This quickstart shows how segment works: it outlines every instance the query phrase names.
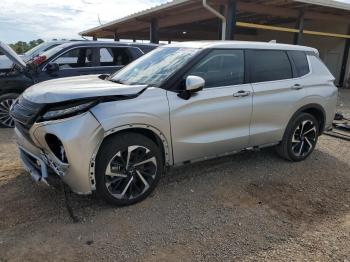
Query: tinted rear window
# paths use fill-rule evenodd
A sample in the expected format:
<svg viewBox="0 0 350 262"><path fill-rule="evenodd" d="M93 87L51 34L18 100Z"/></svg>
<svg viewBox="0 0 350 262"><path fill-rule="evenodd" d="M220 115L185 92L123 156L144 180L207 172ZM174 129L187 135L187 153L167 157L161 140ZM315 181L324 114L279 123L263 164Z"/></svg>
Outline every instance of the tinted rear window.
<svg viewBox="0 0 350 262"><path fill-rule="evenodd" d="M259 82L272 81L292 78L292 71L290 62L286 52L285 51L271 50L251 50L250 53L251 82L256 83L254 82Z"/></svg>
<svg viewBox="0 0 350 262"><path fill-rule="evenodd" d="M288 53L291 58L292 59L295 66L297 76L300 77L305 75L309 73L310 71L308 61L305 53L301 51L288 51Z"/></svg>

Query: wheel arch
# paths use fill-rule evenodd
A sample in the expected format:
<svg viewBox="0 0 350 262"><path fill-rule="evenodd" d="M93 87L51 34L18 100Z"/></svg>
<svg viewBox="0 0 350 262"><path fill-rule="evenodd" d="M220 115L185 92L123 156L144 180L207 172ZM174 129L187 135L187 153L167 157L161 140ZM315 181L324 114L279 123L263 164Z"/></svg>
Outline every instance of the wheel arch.
<svg viewBox="0 0 350 262"><path fill-rule="evenodd" d="M161 149L164 160L165 166L172 165L172 157L170 148L167 140L163 133L154 127L149 125L139 124L131 124L114 128L113 128L105 132L102 140L96 148L90 162L90 177L92 188L94 191L96 188L95 178L96 158L101 148L108 138L114 135L130 132L131 133L137 133L143 135L147 137L157 144Z"/></svg>
<svg viewBox="0 0 350 262"><path fill-rule="evenodd" d="M319 134L322 134L325 128L326 114L325 110L322 105L314 103L312 103L303 106L296 111L292 116L289 121L288 126L290 122L291 122L301 113L308 113L312 115L318 120L319 126Z"/></svg>

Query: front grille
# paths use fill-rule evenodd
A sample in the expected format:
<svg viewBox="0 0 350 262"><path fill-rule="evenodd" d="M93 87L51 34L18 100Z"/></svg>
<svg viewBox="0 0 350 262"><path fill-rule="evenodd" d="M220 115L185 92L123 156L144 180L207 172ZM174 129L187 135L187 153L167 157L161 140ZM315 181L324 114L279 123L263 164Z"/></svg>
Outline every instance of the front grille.
<svg viewBox="0 0 350 262"><path fill-rule="evenodd" d="M17 126L20 126L25 129L29 130L30 128L34 123L38 117L44 106L44 104L39 104L31 102L23 98L23 96L20 96L15 102L12 106L10 112L12 118L14 119Z"/></svg>

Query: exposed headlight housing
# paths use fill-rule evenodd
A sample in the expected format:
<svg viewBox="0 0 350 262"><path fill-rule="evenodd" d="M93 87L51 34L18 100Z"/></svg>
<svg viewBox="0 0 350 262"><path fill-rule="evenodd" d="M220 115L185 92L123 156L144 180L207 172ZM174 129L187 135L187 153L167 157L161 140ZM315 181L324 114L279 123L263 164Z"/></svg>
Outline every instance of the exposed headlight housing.
<svg viewBox="0 0 350 262"><path fill-rule="evenodd" d="M85 100L85 102L70 104L58 107L53 108L49 108L47 112L42 116L42 121L53 120L60 119L73 116L79 114L83 113L87 111L98 103L97 101L92 101L86 102Z"/></svg>

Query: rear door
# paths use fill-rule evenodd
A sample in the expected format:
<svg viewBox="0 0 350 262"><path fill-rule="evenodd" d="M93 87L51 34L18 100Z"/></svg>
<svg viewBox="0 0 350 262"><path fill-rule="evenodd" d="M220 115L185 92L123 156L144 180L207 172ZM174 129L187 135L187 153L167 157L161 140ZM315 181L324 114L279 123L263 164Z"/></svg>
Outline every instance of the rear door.
<svg viewBox="0 0 350 262"><path fill-rule="evenodd" d="M204 89L192 95L189 100L185 100L178 97L176 92L167 91L170 109L170 115L173 149L174 159L175 163L209 157L230 152L244 148L248 145L249 137L249 127L252 108L251 84L245 84L244 55L244 50L234 50L226 49L224 50L213 50L203 58L191 69L185 74L184 79L189 75L195 75L204 78L206 82Z"/></svg>
<svg viewBox="0 0 350 262"><path fill-rule="evenodd" d="M298 77L290 56L287 51L275 50L249 50L247 53L249 68L250 81L253 88L253 108L250 131L251 135L250 140L250 146L255 146L273 143L280 141L283 136L285 128L289 121L291 116L299 107L299 103L305 96L305 91L302 77Z"/></svg>

